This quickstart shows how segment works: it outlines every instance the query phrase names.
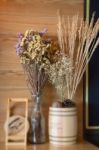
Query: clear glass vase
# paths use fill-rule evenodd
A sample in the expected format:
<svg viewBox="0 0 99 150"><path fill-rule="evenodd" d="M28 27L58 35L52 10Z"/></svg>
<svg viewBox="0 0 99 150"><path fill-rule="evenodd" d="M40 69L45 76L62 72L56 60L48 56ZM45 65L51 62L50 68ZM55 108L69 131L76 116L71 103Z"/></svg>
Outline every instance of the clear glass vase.
<svg viewBox="0 0 99 150"><path fill-rule="evenodd" d="M45 130L45 119L42 112L41 98L40 96L36 96L33 109L32 112L30 120L31 127L29 135L29 141L30 143L39 144L44 143L46 141Z"/></svg>

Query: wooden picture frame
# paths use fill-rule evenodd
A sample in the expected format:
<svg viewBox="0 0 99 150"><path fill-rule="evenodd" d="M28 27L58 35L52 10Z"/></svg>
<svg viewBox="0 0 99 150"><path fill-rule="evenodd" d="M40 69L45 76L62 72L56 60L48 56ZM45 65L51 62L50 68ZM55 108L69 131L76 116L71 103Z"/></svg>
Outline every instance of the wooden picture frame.
<svg viewBox="0 0 99 150"><path fill-rule="evenodd" d="M83 86L84 87L83 94L84 103L83 106L84 109L83 110L84 122L83 120L84 132L84 139L98 146L99 148L99 115L98 117L99 111L99 45L98 45L90 62L87 66L86 71L84 75ZM99 1L95 0L84 0L84 19L86 19L89 23L93 13L95 13L94 20L95 23L98 18L99 18ZM99 33L98 36L96 37L99 37Z"/></svg>

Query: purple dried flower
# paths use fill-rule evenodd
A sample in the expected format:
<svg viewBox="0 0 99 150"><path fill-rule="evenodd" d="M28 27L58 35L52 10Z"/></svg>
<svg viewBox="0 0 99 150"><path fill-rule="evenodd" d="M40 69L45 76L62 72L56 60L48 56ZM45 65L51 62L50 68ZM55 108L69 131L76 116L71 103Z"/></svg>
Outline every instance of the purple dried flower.
<svg viewBox="0 0 99 150"><path fill-rule="evenodd" d="M20 32L19 31L18 36L19 40L23 40L22 39L24 36L24 34Z"/></svg>
<svg viewBox="0 0 99 150"><path fill-rule="evenodd" d="M16 45L16 51L17 55L19 55L23 52L23 48L21 47L19 43Z"/></svg>
<svg viewBox="0 0 99 150"><path fill-rule="evenodd" d="M39 33L42 37L45 33L46 35L46 32L49 30L46 28L45 28L40 32Z"/></svg>
<svg viewBox="0 0 99 150"><path fill-rule="evenodd" d="M32 36L30 34L27 38L27 39L29 42L32 41Z"/></svg>

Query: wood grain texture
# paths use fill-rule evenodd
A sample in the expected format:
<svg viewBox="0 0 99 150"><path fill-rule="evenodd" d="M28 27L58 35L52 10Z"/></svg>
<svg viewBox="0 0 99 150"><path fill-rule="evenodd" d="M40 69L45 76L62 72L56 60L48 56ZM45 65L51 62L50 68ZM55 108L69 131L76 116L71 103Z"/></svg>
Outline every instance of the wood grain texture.
<svg viewBox="0 0 99 150"><path fill-rule="evenodd" d="M72 150L98 150L98 147L95 146L86 142L79 143L69 146L64 146L58 145L60 146L54 145L52 145L48 143L44 144L32 145L27 145L27 147L21 146L15 145L17 146L10 146L6 147L4 142L1 142L0 144L0 148L3 150L29 150L33 149L40 150L69 150L67 149Z"/></svg>
<svg viewBox="0 0 99 150"><path fill-rule="evenodd" d="M65 17L69 16L73 16L75 14L79 14L79 16L83 17L83 0L0 0L0 141L4 141L4 132L3 128L6 116L7 100L10 97L17 97L15 98L22 97L26 97L30 99L31 97L26 85L26 83L21 64L19 63L19 59L16 54L15 50L15 46L17 41L17 33L21 31L22 32L23 32L27 29L35 29L40 30L46 27L48 28L48 34L52 36L57 36L57 9L61 9L65 16ZM44 90L42 100L43 110L46 117L46 121L47 123L48 117L48 109L51 104L53 100L57 99L57 95L55 89L49 84L47 84ZM82 87L82 83L81 83L78 89L75 99L78 103L78 129L79 127L78 134L78 139L82 140ZM14 113L21 112L22 114L22 109L19 108L14 110ZM29 113L30 113L32 105L30 101L29 109ZM46 124L46 125L46 132L48 128Z"/></svg>

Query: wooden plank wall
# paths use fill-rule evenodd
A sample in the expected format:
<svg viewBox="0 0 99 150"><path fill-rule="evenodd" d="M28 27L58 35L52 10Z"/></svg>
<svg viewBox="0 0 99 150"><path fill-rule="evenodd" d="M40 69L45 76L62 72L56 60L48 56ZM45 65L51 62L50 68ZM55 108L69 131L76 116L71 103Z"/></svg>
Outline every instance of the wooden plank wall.
<svg viewBox="0 0 99 150"><path fill-rule="evenodd" d="M0 0L0 141L4 141L4 132L3 128L6 115L7 98L10 97L29 97L30 99L30 95L26 86L25 78L23 74L23 71L18 58L16 55L15 49L15 45L17 41L17 33L21 31L22 32L23 32L27 29L35 29L40 30L46 27L47 27L50 35L55 36L56 36L57 26L56 27L57 21L57 9L61 9L67 18L67 16L72 16L78 13L82 18L83 16L83 0ZM48 118L48 108L51 104L52 101L57 97L54 89L51 85L47 84L45 89L43 99L43 106L44 112L46 116L46 121ZM78 123L79 129L78 131L79 139L82 139L82 88L82 84L80 84L80 85L77 92L76 98L75 98L78 102Z"/></svg>

